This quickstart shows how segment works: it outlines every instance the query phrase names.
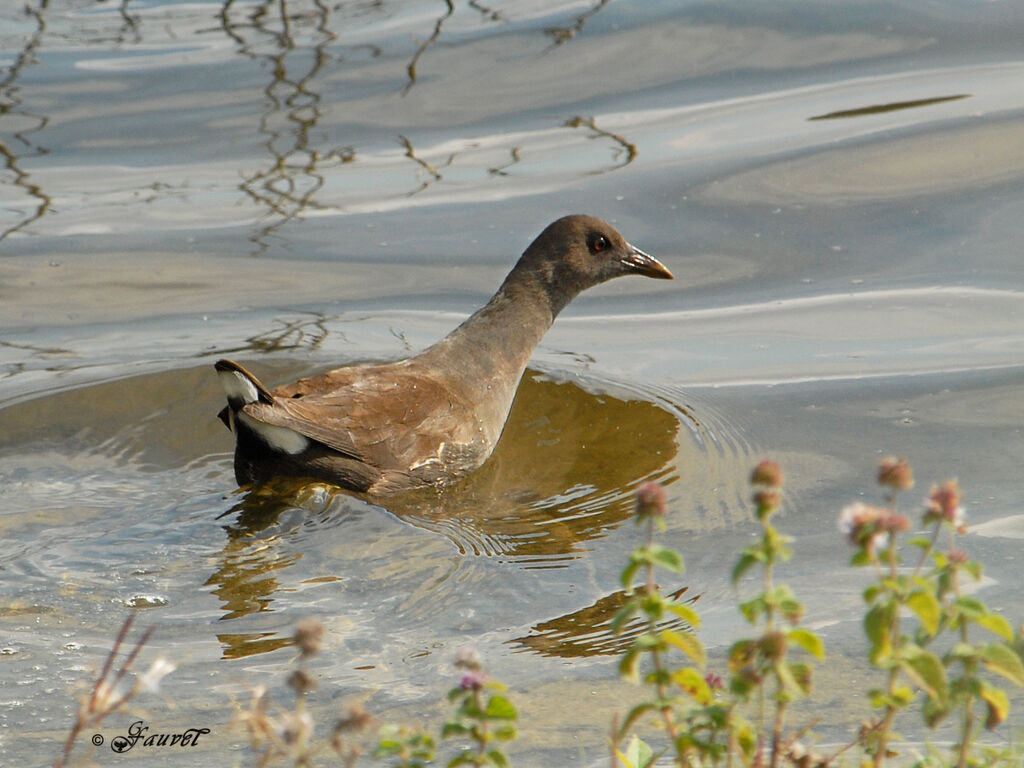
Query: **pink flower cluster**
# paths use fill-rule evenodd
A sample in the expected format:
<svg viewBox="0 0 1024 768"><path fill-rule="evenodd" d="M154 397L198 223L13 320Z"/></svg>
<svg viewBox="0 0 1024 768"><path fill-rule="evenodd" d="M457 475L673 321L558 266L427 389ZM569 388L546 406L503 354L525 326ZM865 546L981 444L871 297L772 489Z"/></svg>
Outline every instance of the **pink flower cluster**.
<svg viewBox="0 0 1024 768"><path fill-rule="evenodd" d="M924 518L925 522L943 521L949 523L957 533L965 533L967 528L965 511L960 504L962 497L956 480L947 480L940 485L932 487L927 499Z"/></svg>
<svg viewBox="0 0 1024 768"><path fill-rule="evenodd" d="M897 514L886 508L856 502L843 508L839 518L839 529L851 544L862 547L870 553L888 545L891 534L904 532L910 529L910 521L905 515Z"/></svg>

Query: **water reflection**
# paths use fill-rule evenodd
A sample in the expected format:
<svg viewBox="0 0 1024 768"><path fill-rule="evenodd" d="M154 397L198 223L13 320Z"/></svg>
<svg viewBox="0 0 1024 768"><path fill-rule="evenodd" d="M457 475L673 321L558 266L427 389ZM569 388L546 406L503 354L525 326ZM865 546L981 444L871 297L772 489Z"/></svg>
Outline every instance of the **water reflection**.
<svg viewBox="0 0 1024 768"><path fill-rule="evenodd" d="M598 599L591 605L568 614L535 624L528 635L510 640L508 644L521 650L534 652L544 656L562 658L587 657L607 655L620 655L631 645L634 639L648 629L647 622L636 616L626 624L617 635L611 631L611 622L630 598L624 591L619 590ZM692 631L693 627L676 617L664 621L658 626L663 629L670 628L678 632ZM666 596L677 601L688 591L688 587L683 587ZM699 596L693 596L684 601L690 606L699 600Z"/></svg>
<svg viewBox="0 0 1024 768"><path fill-rule="evenodd" d="M52 198L37 184L31 181L31 175L22 169L20 162L23 158L46 154L48 150L34 140L32 134L42 131L47 125L50 119L24 107L17 83L26 68L37 62L36 52L42 41L46 28L46 12L48 8L48 0L40 0L38 7L25 4L25 14L35 20L35 30L29 35L23 48L0 82L0 120L5 124L20 126L10 131L10 139L0 133L0 154L3 158L9 184L22 190L30 199L27 210L16 210L17 220L12 225L3 224L0 230L0 241L43 217L52 206ZM13 210L13 205L9 203L4 206L7 210Z"/></svg>
<svg viewBox="0 0 1024 768"><path fill-rule="evenodd" d="M585 25L590 18L599 12L612 1L610 0L599 0L594 6L577 16L574 23L569 26L552 26L544 30L546 35L552 38L553 42L553 46L559 46L571 40L582 31Z"/></svg>
<svg viewBox="0 0 1024 768"><path fill-rule="evenodd" d="M576 116L565 122L564 127L577 128L583 127L588 128L592 131L591 138L610 138L621 147L615 151L616 168L630 164L636 158L638 151L636 145L628 140L623 136L603 129L597 126L594 117L585 118ZM622 155L626 155L622 161L618 162ZM595 171L591 173L598 173L602 171Z"/></svg>
<svg viewBox="0 0 1024 768"><path fill-rule="evenodd" d="M384 0L333 5L316 0L225 0L212 8L199 4L143 5L124 0L90 6L61 7L56 18L48 0L39 0L25 11L35 24L17 43L24 46L0 81L0 114L11 127L0 139L0 156L6 169L0 184L16 203L4 201L14 223L0 222L0 241L54 213L53 196L73 201L62 207L67 230L122 231L125 191L136 201L174 204L171 216L159 204L145 216L164 223L175 220L184 204L194 220L198 193L217 197L206 212L232 207L227 188L258 207L259 223L250 236L257 256L286 241L280 230L309 214L347 212L401 205L439 181L457 157L464 162L444 180L445 193L464 194L469 184L518 184L510 168L524 162L524 174L560 175L566 167L547 162L550 130L557 125L589 129L573 146L597 137L615 142L616 162L610 169L591 157L581 158L574 174L602 173L632 162L638 151L634 142L598 126L593 117L566 117L534 128L527 141L498 132L470 138L452 132L426 140L413 132L431 127L429 115L446 101L437 91L397 106L415 88L428 88L455 74L449 48L475 45L482 35L492 35L499 50L514 36L526 33L552 37L555 47L577 36L606 0L575 16L574 23L529 31L531 21L560 13L559 8L498 10L485 2L444 0L405 16ZM158 132L150 136L136 124L148 112L152 121L160 120L157 100L147 103L150 88L168 89L168 68L177 66L186 85L173 92L189 112L215 110L229 90L231 106L197 123L199 159L148 151L144 163L133 154L144 144L159 145ZM259 150L211 164L205 152L218 141L243 151L250 132L259 140ZM73 173L94 160L93 152L112 154L110 167L130 167L130 175L108 171L86 181ZM132 138L120 145L93 133L93 123L109 112L116 133ZM43 148L35 137L52 119L64 127L61 145ZM38 92L18 83L36 61L44 61L48 74L33 73ZM433 51L440 74L427 83L419 72ZM23 159L50 153L51 157L33 178ZM246 59L258 68L257 89L247 90L246 80L254 69L231 66ZM252 112L252 127L233 125L236 113ZM225 73L205 83L203 65ZM406 149L404 157L388 148L395 139ZM82 92L68 86L87 77ZM89 214L114 205L118 213ZM348 106L350 101L368 107L365 113ZM204 184L195 181L205 173L214 179ZM509 194L502 186L492 194Z"/></svg>
<svg viewBox="0 0 1024 768"><path fill-rule="evenodd" d="M737 458L719 426L709 426L671 393L632 391L617 384L527 371L501 441L490 460L478 471L451 488L416 492L388 500L386 509L328 486L289 479L232 495L221 521L226 540L208 555L214 563L203 582L220 606L222 621L275 614L280 600L302 589L344 581L343 588L400 596L403 616L428 615L458 598L467 578L482 577L472 563L478 557L524 569L565 569L632 516L632 492L642 480L655 479L684 494L678 524L691 531L731 524L718 505L740 505L724 491L723 478L735 476ZM42 434L73 456L102 455L105 465L160 468L174 485L215 464L215 487L227 490L230 438L213 416L223 398L206 365L97 384L35 398L0 410L0 431L13 446L34 445ZM535 639L522 638L524 647L536 642L555 654L556 646L577 643L595 654L608 640L596 617L613 608L603 599L583 616L569 619L562 629L538 626ZM288 639L257 625L252 632L221 632L225 655L236 657L277 649ZM293 376L294 370L268 362L272 378ZM570 624L589 639L571 640ZM85 495L82 502L101 504Z"/></svg>
<svg viewBox="0 0 1024 768"><path fill-rule="evenodd" d="M258 128L271 161L269 165L257 171L245 173L240 189L268 212L273 221L262 227L252 239L259 247L258 254L267 251L271 234L308 209L323 209L315 197L325 185L325 169L355 161L355 150L352 146L337 147L324 151L311 144L310 133L322 115L321 94L313 88L313 82L331 59L326 48L338 37L329 27L330 9L317 1L308 8L296 10L285 2L266 1L245 8L245 21L235 21L235 0L226 0L219 14L222 31L237 43L239 53L266 65L273 77L263 90L265 98Z"/></svg>
<svg viewBox="0 0 1024 768"><path fill-rule="evenodd" d="M888 103L837 111L811 117L807 119L813 121L857 117L921 107L968 98L971 94L958 94L953 95Z"/></svg>
<svg viewBox="0 0 1024 768"><path fill-rule="evenodd" d="M490 460L474 474L448 489L415 492L387 500L386 510L326 484L283 478L259 489L243 491L223 514L227 541L208 580L225 609L224 620L273 611L274 600L309 583L301 574L316 573L318 581L344 582L340 590L362 589L373 594L402 595L399 621L425 613L428 619L467 589L466 579L481 577L472 564L474 556L527 569L565 568L593 547L593 543L632 518L634 488L646 478L684 487L690 516L683 524L690 530L731 524L729 516L717 514L724 497L718 477L721 442L687 410L592 382L589 386L530 371L523 380L501 441ZM529 634L512 642L520 648L554 656L613 654L632 634L613 638L607 625L625 597L615 592L576 612L535 625ZM288 639L263 632L224 634L225 655L256 654ZM306 557L320 558L319 565L299 562ZM359 610L356 603L349 603L348 614Z"/></svg>
<svg viewBox="0 0 1024 768"><path fill-rule="evenodd" d="M410 493L389 502L389 510L412 523L445 534L463 553L513 558L529 567L559 567L579 556L589 541L600 537L632 517L632 490L643 480L673 481L682 417L648 401L589 391L574 383L530 373L523 379L501 441L486 465L451 488Z"/></svg>
<svg viewBox="0 0 1024 768"><path fill-rule="evenodd" d="M417 76L417 66L420 58L430 47L436 43L441 34L444 23L454 14L455 10L453 0L444 0L446 10L436 21L432 33L417 49L406 68L408 81L401 94L406 96L416 82Z"/></svg>

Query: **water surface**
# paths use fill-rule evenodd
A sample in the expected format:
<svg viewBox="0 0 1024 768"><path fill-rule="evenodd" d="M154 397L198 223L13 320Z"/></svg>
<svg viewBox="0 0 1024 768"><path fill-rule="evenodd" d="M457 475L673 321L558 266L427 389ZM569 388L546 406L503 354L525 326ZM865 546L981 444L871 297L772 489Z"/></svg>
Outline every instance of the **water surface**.
<svg viewBox="0 0 1024 768"><path fill-rule="evenodd" d="M156 630L144 661L163 653L179 664L158 697L142 702L156 729L212 728L193 754L147 753L146 764L232 764L243 736L228 726L247 683L267 682L283 701L294 622L312 614L328 625L314 708L326 725L342 701L359 700L383 720L440 719L455 650L470 642L512 690L523 715L523 735L511 751L518 765L602 764L609 715L636 694L617 679L608 620L622 600L617 574L638 536L630 519L632 491L647 478L666 483L672 512L665 541L684 552L688 574L665 587L697 600L714 664L742 628L728 576L735 554L752 536L745 484L750 465L767 454L783 463L788 479L784 528L796 537L797 557L781 574L808 604L808 620L824 634L832 658L815 705L825 739L839 739L867 713L846 691L868 688L858 615L863 574L850 574L834 520L844 502L871 497L874 462L890 452L910 458L919 480L908 511L932 482L958 475L976 531L963 543L987 564L980 596L1018 624L1019 467L1024 455L1024 273L1019 256L1024 206L1022 13L1014 3L842 3L842 13L813 3L521 2L128 2L53 1L0 12L0 511L3 762L29 764L57 753L74 711L73 684L95 673L127 613ZM273 384L349 362L396 359L431 344L487 299L527 243L555 216L577 211L603 216L674 270L675 283L623 279L588 292L568 308L537 351L493 460L457 487L374 504L322 487L282 483L261 492L236 492L213 360L230 355ZM128 726L129 716L111 718L108 739ZM91 755L102 766L114 759L105 746Z"/></svg>

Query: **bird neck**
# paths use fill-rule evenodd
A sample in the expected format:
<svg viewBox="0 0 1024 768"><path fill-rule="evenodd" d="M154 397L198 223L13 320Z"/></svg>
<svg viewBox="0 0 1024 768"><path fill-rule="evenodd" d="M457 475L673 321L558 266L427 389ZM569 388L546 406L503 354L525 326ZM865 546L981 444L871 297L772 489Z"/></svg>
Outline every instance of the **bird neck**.
<svg viewBox="0 0 1024 768"><path fill-rule="evenodd" d="M425 356L435 357L468 374L488 380L500 376L517 382L541 339L551 326L565 302L553 301L548 287L542 276L520 262L510 273L492 298L445 338L424 352Z"/></svg>

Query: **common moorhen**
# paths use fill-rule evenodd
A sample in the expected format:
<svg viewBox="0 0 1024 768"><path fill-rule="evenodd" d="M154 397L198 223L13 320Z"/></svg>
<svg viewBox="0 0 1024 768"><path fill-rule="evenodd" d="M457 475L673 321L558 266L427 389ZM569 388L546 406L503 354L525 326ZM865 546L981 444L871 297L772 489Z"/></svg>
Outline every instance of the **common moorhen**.
<svg viewBox="0 0 1024 768"><path fill-rule="evenodd" d="M597 218L573 214L553 222L530 245L490 301L439 342L414 357L394 363L343 367L269 391L241 365L226 359L214 364L229 402L220 416L236 436L234 467L238 484L260 484L275 476L298 476L325 481L371 496L383 496L420 487L452 483L479 467L489 457L504 427L518 384L532 353L561 310L582 290L619 276L633 274L671 280L672 274L659 261L629 244L612 226Z"/></svg>

